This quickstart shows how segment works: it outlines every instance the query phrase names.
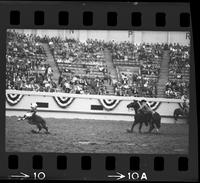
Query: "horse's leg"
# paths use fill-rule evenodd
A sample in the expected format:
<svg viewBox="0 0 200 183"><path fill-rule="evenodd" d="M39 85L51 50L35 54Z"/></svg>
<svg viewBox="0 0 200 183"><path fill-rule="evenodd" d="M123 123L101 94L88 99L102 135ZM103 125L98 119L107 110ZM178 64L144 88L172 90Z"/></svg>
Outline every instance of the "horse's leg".
<svg viewBox="0 0 200 183"><path fill-rule="evenodd" d="M154 128L154 125L152 120L149 121L150 127L148 132L151 133L151 132Z"/></svg>
<svg viewBox="0 0 200 183"><path fill-rule="evenodd" d="M156 125L155 129L156 127L156 132L159 133L159 130Z"/></svg>
<svg viewBox="0 0 200 183"><path fill-rule="evenodd" d="M174 120L175 118L175 125L178 119L179 115L180 114L176 114Z"/></svg>
<svg viewBox="0 0 200 183"><path fill-rule="evenodd" d="M40 123L41 128L44 128L46 132L47 134L48 132L48 126L47 128L46 123L43 119Z"/></svg>
<svg viewBox="0 0 200 183"><path fill-rule="evenodd" d="M157 133L159 133L159 127L160 129L159 123L160 125L160 120L157 120L154 124L154 128L155 128Z"/></svg>
<svg viewBox="0 0 200 183"><path fill-rule="evenodd" d="M150 118L149 118L148 114L146 117L145 115L145 125L148 126L148 122Z"/></svg>
<svg viewBox="0 0 200 183"><path fill-rule="evenodd" d="M131 128L131 132L133 132L133 130L136 124L137 124L136 121L134 121Z"/></svg>
<svg viewBox="0 0 200 183"><path fill-rule="evenodd" d="M179 115L177 110L174 111L174 115L175 125L178 119L178 117Z"/></svg>
<svg viewBox="0 0 200 183"><path fill-rule="evenodd" d="M42 127L40 124L38 124L36 125L38 129L38 133L41 131Z"/></svg>
<svg viewBox="0 0 200 183"><path fill-rule="evenodd" d="M48 127L45 125L43 128L45 129L48 134Z"/></svg>
<svg viewBox="0 0 200 183"><path fill-rule="evenodd" d="M143 122L140 122L139 129L139 133L141 133L141 130Z"/></svg>
<svg viewBox="0 0 200 183"><path fill-rule="evenodd" d="M134 128L137 123L135 120L132 125L131 130L127 130L127 132L132 133Z"/></svg>
<svg viewBox="0 0 200 183"><path fill-rule="evenodd" d="M46 131L47 133L48 131L48 126L47 128L45 121L43 124L42 122L42 126Z"/></svg>

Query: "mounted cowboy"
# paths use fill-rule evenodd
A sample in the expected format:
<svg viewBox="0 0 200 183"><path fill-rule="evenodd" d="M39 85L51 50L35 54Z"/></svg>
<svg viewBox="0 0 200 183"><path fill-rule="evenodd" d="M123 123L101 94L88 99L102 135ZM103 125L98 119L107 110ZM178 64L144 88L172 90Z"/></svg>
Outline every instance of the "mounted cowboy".
<svg viewBox="0 0 200 183"><path fill-rule="evenodd" d="M141 99L141 105L139 109L138 108L138 113L142 112L142 113L146 114L151 112L152 114L153 111L147 103L147 101L143 99L142 101Z"/></svg>
<svg viewBox="0 0 200 183"><path fill-rule="evenodd" d="M151 120L153 112L153 111L147 103L147 101L143 99L142 101L141 99L141 105L139 109L138 108L138 113L141 114L145 115L147 118L147 120L145 122L146 127L148 125L148 121Z"/></svg>
<svg viewBox="0 0 200 183"><path fill-rule="evenodd" d="M139 124L139 133L141 133L142 124L145 123L146 126L150 125L149 132L150 133L155 127L157 132L161 125L161 118L160 114L152 110L147 103L146 100L143 100L139 102L136 100L134 100L134 101L127 105L127 107L128 109L133 108L135 111L135 119L130 130L128 128L127 132L132 133L134 128L136 124Z"/></svg>
<svg viewBox="0 0 200 183"><path fill-rule="evenodd" d="M31 117L36 114L37 110L37 103L31 103L30 108L31 108L29 113L28 111L23 117L19 117L18 120L23 120L27 118ZM30 120L30 122L31 122L31 121Z"/></svg>
<svg viewBox="0 0 200 183"><path fill-rule="evenodd" d="M23 120L27 119L29 124L33 125L37 125L36 126L38 130L39 131L31 130L33 131L31 132L38 133L43 129L45 129L46 133L50 133L48 131L48 127L46 125L46 121L41 117L37 115L36 116L37 108L37 104L35 103L31 103L30 108L31 108L29 112L26 113L23 117L19 117L18 120Z"/></svg>
<svg viewBox="0 0 200 183"><path fill-rule="evenodd" d="M38 107L37 103L31 103L31 109L32 115L35 115L37 111L37 107Z"/></svg>

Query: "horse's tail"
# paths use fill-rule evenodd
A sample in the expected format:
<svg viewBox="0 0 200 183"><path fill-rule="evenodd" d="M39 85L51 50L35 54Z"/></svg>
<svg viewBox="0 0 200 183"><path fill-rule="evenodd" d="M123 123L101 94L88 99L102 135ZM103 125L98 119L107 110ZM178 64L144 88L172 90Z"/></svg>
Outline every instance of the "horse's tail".
<svg viewBox="0 0 200 183"><path fill-rule="evenodd" d="M153 123L154 121L158 129L161 127L161 117L159 113L155 112L152 117Z"/></svg>
<svg viewBox="0 0 200 183"><path fill-rule="evenodd" d="M158 129L161 127L161 117L158 113L159 117L157 125Z"/></svg>

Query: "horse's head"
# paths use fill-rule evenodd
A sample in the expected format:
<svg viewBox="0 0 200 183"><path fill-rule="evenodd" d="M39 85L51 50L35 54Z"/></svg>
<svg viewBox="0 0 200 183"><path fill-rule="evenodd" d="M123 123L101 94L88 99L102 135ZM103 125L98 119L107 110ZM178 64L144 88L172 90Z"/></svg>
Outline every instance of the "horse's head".
<svg viewBox="0 0 200 183"><path fill-rule="evenodd" d="M137 100L134 100L134 101L127 105L128 110L129 108L133 108L136 112L138 110L140 106L139 105Z"/></svg>
<svg viewBox="0 0 200 183"><path fill-rule="evenodd" d="M133 108L133 102L132 102L128 104L127 106L128 110L129 108Z"/></svg>

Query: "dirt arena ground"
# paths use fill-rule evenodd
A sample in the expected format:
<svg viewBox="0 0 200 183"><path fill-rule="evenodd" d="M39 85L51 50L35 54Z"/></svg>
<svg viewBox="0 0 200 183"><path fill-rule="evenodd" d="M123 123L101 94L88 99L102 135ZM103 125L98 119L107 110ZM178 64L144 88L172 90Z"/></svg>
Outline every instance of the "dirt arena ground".
<svg viewBox="0 0 200 183"><path fill-rule="evenodd" d="M17 117L6 117L6 152L44 152L79 153L136 153L149 154L153 153L166 154L183 154L188 153L189 140L188 133L188 124L162 124L159 134L138 134L138 126L135 127L134 133L127 133L126 130L131 127L132 123L123 121L101 121L73 119L60 119L46 118L47 125L49 128L50 134L46 134L43 132L36 134L30 131L36 127L27 123L27 121L17 121ZM147 127L143 127L142 131L147 131Z"/></svg>

